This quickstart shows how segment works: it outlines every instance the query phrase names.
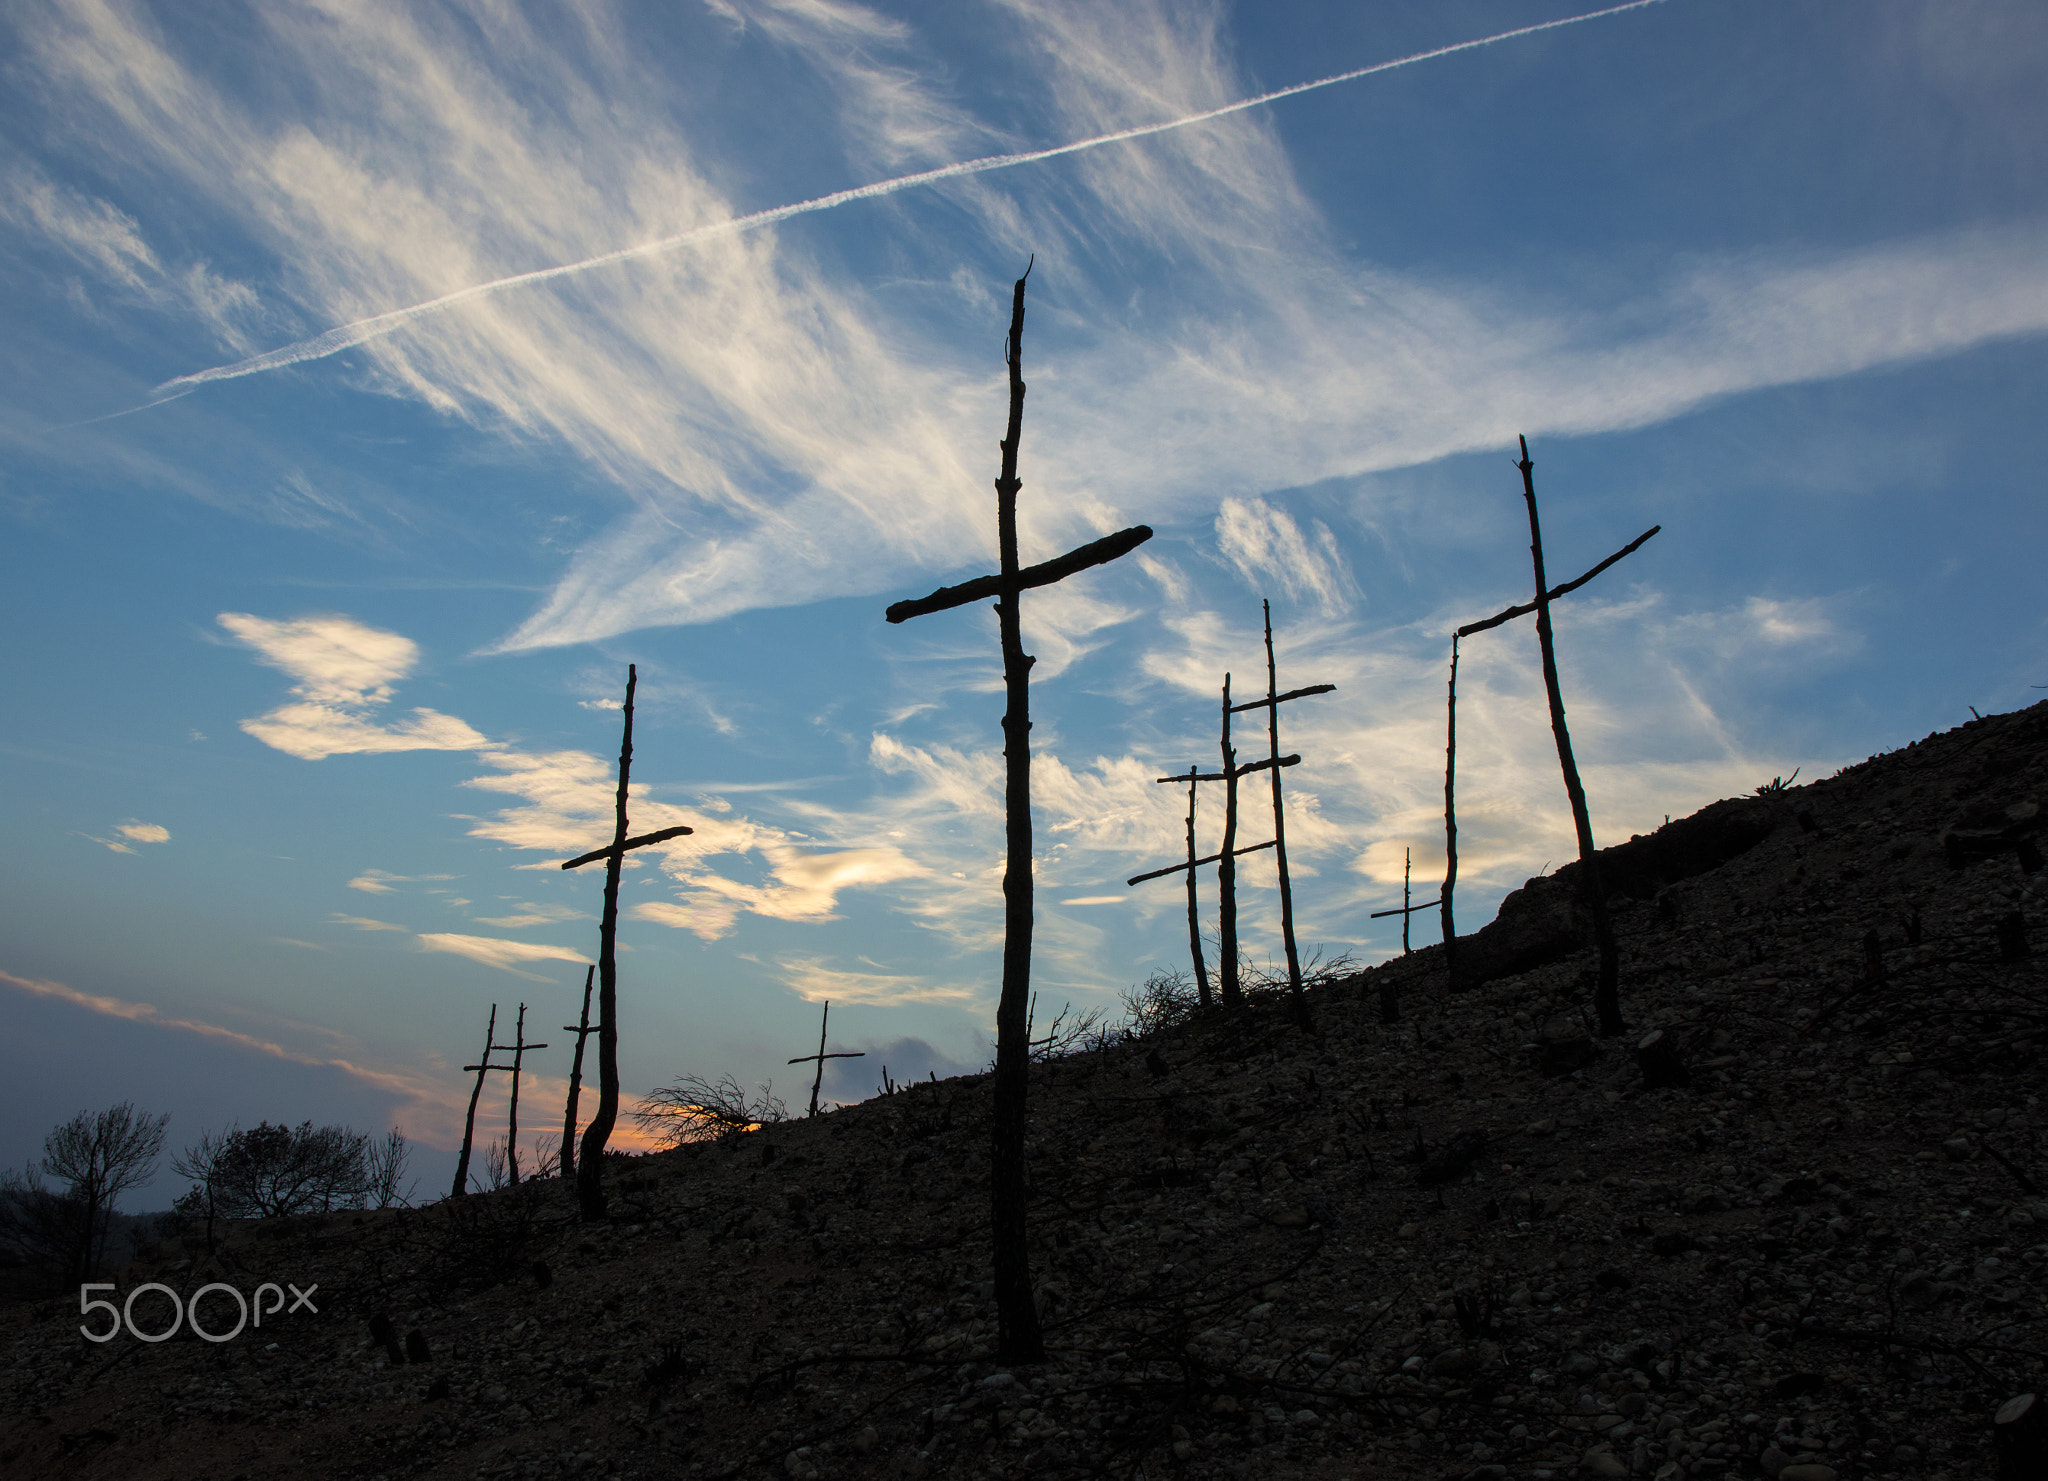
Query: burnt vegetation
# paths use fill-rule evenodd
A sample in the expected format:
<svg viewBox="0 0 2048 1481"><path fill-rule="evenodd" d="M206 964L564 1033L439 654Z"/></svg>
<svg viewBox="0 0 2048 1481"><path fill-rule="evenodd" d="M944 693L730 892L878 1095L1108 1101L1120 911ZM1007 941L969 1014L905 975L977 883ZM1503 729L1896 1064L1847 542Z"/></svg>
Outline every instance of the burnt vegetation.
<svg viewBox="0 0 2048 1481"><path fill-rule="evenodd" d="M129 1355L80 1352L58 1305L15 1309L9 1409L46 1418L5 1443L33 1474L155 1474L120 1434L148 1424L154 1445L255 1473L252 1418L289 1426L273 1474L527 1476L607 1467L622 1475L953 1476L1313 1475L1329 1464L1400 1477L1595 1476L1964 1476L2025 1450L2048 1339L2040 1324L2048 1259L2048 1166L2039 1096L2048 1001L2040 975L2040 795L2048 786L2048 706L1964 725L1825 780L1732 800L1602 853L1629 1027L1607 1038L1591 1008L1600 959L1575 878L1540 878L1467 945L1450 989L1440 945L1310 984L1314 1034L1295 1025L1284 966L1237 1013L1205 1012L1185 971L1134 989L1131 1019L1029 1061L1033 1113L1023 1159L1042 1363L1004 1363L988 1266L990 1076L911 1084L812 1120L758 1117L646 1158L606 1157L610 1216L586 1223L559 1184L524 1184L423 1209L299 1216L234 1225L212 1258L187 1235L120 1277L196 1285L286 1258L331 1296L333 1323L278 1327L276 1353L176 1342ZM1389 984L1403 1011L1391 1026L1378 1013Z"/></svg>

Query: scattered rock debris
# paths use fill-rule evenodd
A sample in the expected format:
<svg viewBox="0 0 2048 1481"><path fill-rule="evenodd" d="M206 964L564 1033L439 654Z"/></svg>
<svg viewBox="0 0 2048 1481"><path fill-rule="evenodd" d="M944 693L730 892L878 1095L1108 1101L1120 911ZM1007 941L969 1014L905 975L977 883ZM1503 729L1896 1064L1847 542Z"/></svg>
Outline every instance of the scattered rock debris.
<svg viewBox="0 0 2048 1481"><path fill-rule="evenodd" d="M2048 706L1940 733L1827 780L1726 804L1630 844L1615 903L1628 1035L1594 1040L1581 1017L1593 964L1554 877L1524 892L1515 939L1460 963L1467 989L1449 993L1437 946L1320 991L1310 1037L1275 1002L1035 1067L1032 1096L1033 1255L1051 1358L1038 1368L997 1366L986 1250L986 1080L925 1083L814 1119L619 1165L612 1222L585 1226L552 1182L415 1210L236 1225L210 1252L201 1234L122 1274L118 1296L153 1278L190 1295L205 1283L318 1282L321 1304L225 1342L85 1343L70 1301L22 1302L0 1312L0 1474L145 1478L1174 1476L1566 1481L1587 1478L1960 1481L1990 1475L1990 1416L2048 1372L2048 1161L2040 1096L2048 1011L2038 802L2048 794ZM1380 1022L1383 988L1401 998L1399 1023Z"/></svg>

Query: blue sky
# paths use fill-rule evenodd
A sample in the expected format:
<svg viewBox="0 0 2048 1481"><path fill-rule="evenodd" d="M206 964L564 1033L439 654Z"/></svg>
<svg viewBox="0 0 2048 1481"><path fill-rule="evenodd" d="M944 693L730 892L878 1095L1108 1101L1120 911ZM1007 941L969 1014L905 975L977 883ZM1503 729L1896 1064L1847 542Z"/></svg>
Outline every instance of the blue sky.
<svg viewBox="0 0 2048 1481"><path fill-rule="evenodd" d="M527 1001L544 1039L522 1121L558 1121L569 1022L595 942L600 880L552 866L606 838L625 665L641 665L635 828L695 827L628 871L621 996L626 1090L725 1071L787 1092L830 997L841 1094L983 1060L1000 936L1000 661L986 608L884 625L886 603L990 568L1008 286L1032 254L1022 512L1027 561L1143 520L1159 532L1138 554L1025 602L1034 680L1041 998L1096 1006L1186 952L1181 890L1122 881L1180 852L1182 794L1150 779L1215 757L1218 686L1263 684L1259 599L1273 600L1283 685L1339 685L1285 711L1290 840L1303 945L1386 956L1405 846L1425 887L1441 874L1442 692L1450 629L1525 597L1530 577L1512 439L1530 434L1554 581L1660 523L1664 533L1559 611L1563 683L1602 843L1800 767L1807 778L1968 717L2029 702L2048 679L2035 440L2048 381L2048 12L2023 0L1671 0L1429 59L1174 130L725 230L718 223L935 168L1171 121L1280 88L1578 14L1546 0L1269 5L988 3L896 8L813 0L554 6L73 4L9 10L0 193L0 595L7 617L0 809L0 1164L25 1161L58 1118L126 1096L171 1115L174 1144L237 1119L397 1124L422 1145L423 1184L444 1181L487 1011ZM1527 625L1468 643L1461 673L1461 921L1574 849ZM183 382L445 294L681 236L683 244L484 294L275 369ZM1278 955L1271 865L1242 871L1247 944Z"/></svg>

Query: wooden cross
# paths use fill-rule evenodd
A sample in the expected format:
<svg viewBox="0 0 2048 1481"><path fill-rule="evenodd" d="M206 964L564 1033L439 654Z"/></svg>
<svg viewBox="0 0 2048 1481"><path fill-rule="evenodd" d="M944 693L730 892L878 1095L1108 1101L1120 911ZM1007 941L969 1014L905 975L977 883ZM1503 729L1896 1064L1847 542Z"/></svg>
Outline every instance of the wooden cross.
<svg viewBox="0 0 2048 1481"><path fill-rule="evenodd" d="M1213 1004L1199 935L1196 870L1203 865L1219 862L1224 856L1220 853L1196 858L1194 826L1196 783L1225 780L1225 773L1201 773L1192 765L1186 773L1154 779L1158 783L1176 783L1184 781L1189 784L1189 812L1187 820L1187 859L1182 863L1142 873L1126 880L1128 886L1186 871L1188 881L1188 907L1190 946L1197 977L1200 1005L1205 1008ZM1237 770L1239 775L1299 764L1298 754L1250 764ZM1235 849L1233 855L1239 857L1276 846L1277 839Z"/></svg>
<svg viewBox="0 0 2048 1481"><path fill-rule="evenodd" d="M589 1021L590 1000L596 968L594 963L587 968L579 1025L564 1025L562 1030L576 1035L573 1057L566 1102L565 1119L560 1152L561 1176L569 1183L575 1182L575 1157L574 1144L577 1127L581 1073L587 1036L597 1030Z"/></svg>
<svg viewBox="0 0 2048 1481"><path fill-rule="evenodd" d="M1280 892L1282 931L1292 1000L1297 1017L1306 1026L1306 1008L1294 933L1290 879L1285 844L1277 717L1279 703L1335 691L1335 684L1318 684L1280 694L1277 690L1277 677L1269 602L1263 598L1264 634L1269 683L1267 697L1234 706L1237 713L1265 707L1269 722L1269 757L1272 761L1271 780L1277 872Z"/></svg>
<svg viewBox="0 0 2048 1481"><path fill-rule="evenodd" d="M508 1119L507 1148L507 1164L510 1182L516 1185L519 1181L516 1146L519 1087L524 1052L549 1047L546 1043L529 1043L523 1040L523 1027L526 1005L522 1002L519 1009L514 1045L493 1044L490 1048L496 1050L511 1049L515 1055L512 1066L478 1066L479 1070L490 1068L508 1068L512 1074Z"/></svg>
<svg viewBox="0 0 2048 1481"><path fill-rule="evenodd" d="M1410 879L1412 860L1412 849L1404 848L1404 886L1403 891L1404 905L1397 909L1384 910L1371 913L1370 919L1376 919L1399 915L1402 919L1403 956L1410 954L1410 924L1413 913L1438 906L1441 901L1433 900L1415 904L1410 904Z"/></svg>
<svg viewBox="0 0 2048 1481"><path fill-rule="evenodd" d="M466 1196L476 1112L486 1074L491 1071L509 1069L509 1066L490 1064L489 1055L496 1046L494 1042L496 1004L492 1003L488 1022L485 1051L481 1057L482 1063L463 1066L464 1072L476 1072L476 1080L468 1107L463 1136L451 1196Z"/></svg>
<svg viewBox="0 0 2048 1481"><path fill-rule="evenodd" d="M616 1009L616 935L619 884L623 858L626 852L693 832L688 826L672 827L636 837L628 837L628 803L637 666L631 664L623 709L623 732L615 810L615 829L613 843L562 863L565 871L603 858L607 866L600 931L601 946L597 970L599 985L599 1048L600 1102L598 1111L583 1136L576 1188L583 1219L595 1221L604 1219L606 1204L602 1188L602 1154L617 1117L619 1097Z"/></svg>
<svg viewBox="0 0 2048 1481"><path fill-rule="evenodd" d="M1029 670L1036 660L1022 651L1020 615L1021 593L1120 557L1153 536L1149 526L1134 526L1032 567L1020 566L1016 526L1017 468L1025 387L1021 374L1021 346L1027 273L1014 284L1011 325L1006 347L1009 389L1008 419L996 489L1000 572L888 607L885 617L892 623L990 598L996 602L1008 705L1002 722L1006 768L1005 938L991 1126L991 1194L993 1270L998 1318L998 1362L1042 1362L1044 1350L1032 1286L1026 1230L1025 1143L1029 1063L1027 1016L1033 895L1029 773Z"/></svg>
<svg viewBox="0 0 2048 1481"><path fill-rule="evenodd" d="M802 1056L790 1059L788 1064L817 1061L817 1069L810 1101L809 1115L814 1118L818 1113L818 1101L824 1062L829 1059L852 1057L864 1057L864 1051L826 1053L826 1027L829 1017L829 1000L825 1000L821 1020L821 1031L819 1052L811 1056Z"/></svg>
<svg viewBox="0 0 2048 1481"><path fill-rule="evenodd" d="M1549 652L1548 603L1582 587L1660 532L1662 525L1656 525L1575 579L1542 593L1542 601L1510 606L1492 617L1460 627L1454 634L1448 689L1445 812L1447 860L1445 881L1439 896L1447 968L1453 964L1457 937L1453 918L1453 898L1457 874L1457 861L1454 792L1456 729L1455 721L1456 683L1460 640L1541 610L1538 638ZM1535 507L1532 485L1529 491L1529 508L1534 532ZM1561 700L1555 723L1562 726Z"/></svg>

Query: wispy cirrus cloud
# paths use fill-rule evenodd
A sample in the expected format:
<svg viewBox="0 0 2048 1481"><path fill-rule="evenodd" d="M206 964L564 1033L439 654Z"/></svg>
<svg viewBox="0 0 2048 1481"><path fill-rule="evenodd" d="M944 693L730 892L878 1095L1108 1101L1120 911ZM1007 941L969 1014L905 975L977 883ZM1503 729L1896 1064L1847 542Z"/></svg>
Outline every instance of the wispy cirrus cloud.
<svg viewBox="0 0 2048 1481"><path fill-rule="evenodd" d="M920 1002L965 1004L987 996L985 988L972 989L957 984L935 983L919 976L857 971L831 967L820 957L794 957L778 961L786 985L806 1001L888 1006Z"/></svg>
<svg viewBox="0 0 2048 1481"><path fill-rule="evenodd" d="M501 647L544 647L786 602L912 586L991 559L983 448L1002 408L1001 371L953 326L1000 322L987 279L1016 269L934 256L929 213L966 213L989 241L1033 240L1042 256L1034 310L1088 322L1093 336L1043 363L1030 420L1029 479L1059 498L1026 501L1026 544L1046 551L1135 518L1192 524L1312 481L1430 461L1529 431L1590 432L1645 425L1759 387L1838 376L2048 330L2048 226L2038 220L1818 251L1794 242L1684 261L1575 300L1354 260L1332 240L1269 115L1244 112L1074 156L1060 167L950 179L929 197L852 205L883 220L919 292L880 291L773 233L707 240L689 252L460 305L360 347L369 384L503 435L566 447L620 494L620 508ZM83 8L29 29L27 49L98 134L185 183L291 264L293 307L315 322L432 298L545 262L573 262L745 215L726 190L722 142L676 121L666 75L591 17L548 31L514 11L483 35L427 12L262 13L260 40L292 106L266 114L223 93L165 37L127 11ZM1231 106L1248 93L1217 9L1160 5L1011 5L1018 98L1000 128L947 88L918 27L849 4L735 4L725 13L811 75L842 121L837 167L854 172L937 159L1028 129L1050 138L1093 137ZM132 217L76 208L78 249L113 274L142 270ZM397 745L408 730L285 716L309 746ZM1285 568L1327 605L1343 589L1337 572L1295 559ZM1176 291L1141 297L1134 285L1161 272ZM410 743L457 743L422 723ZM1264 559L1286 547L1269 520Z"/></svg>
<svg viewBox="0 0 2048 1481"><path fill-rule="evenodd" d="M355 1080L400 1100L400 1125L407 1135L437 1146L452 1146L459 1133L465 1096L442 1075L409 1067L381 1068L344 1057L311 1053L198 1019L166 1015L154 1005L81 990L56 981L22 977L0 969L0 983L35 996L64 1003L97 1014L189 1034L287 1062L334 1069Z"/></svg>
<svg viewBox="0 0 2048 1481"><path fill-rule="evenodd" d="M458 955L530 980L544 982L554 980L521 970L516 964L546 961L563 961L581 964L588 960L586 953L546 944L451 933L422 933L417 938L423 950Z"/></svg>

